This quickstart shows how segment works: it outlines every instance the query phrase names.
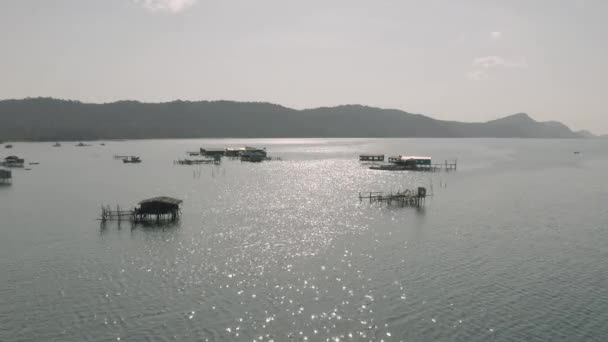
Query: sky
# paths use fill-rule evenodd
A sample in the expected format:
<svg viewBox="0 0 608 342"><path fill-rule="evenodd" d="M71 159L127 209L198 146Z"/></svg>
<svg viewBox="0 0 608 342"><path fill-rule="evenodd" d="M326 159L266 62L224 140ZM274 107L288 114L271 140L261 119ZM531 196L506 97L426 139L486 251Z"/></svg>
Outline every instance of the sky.
<svg viewBox="0 0 608 342"><path fill-rule="evenodd" d="M176 100L227 100L272 102L295 108L308 108L346 104L361 104L424 114L438 119L464 121L486 121L523 111L539 121L558 120L575 129L588 129L595 133L608 133L608 114L605 104L608 87L608 0L304 0L1 0L0 5L0 99L44 96L93 102L108 102L127 99L156 102Z"/></svg>

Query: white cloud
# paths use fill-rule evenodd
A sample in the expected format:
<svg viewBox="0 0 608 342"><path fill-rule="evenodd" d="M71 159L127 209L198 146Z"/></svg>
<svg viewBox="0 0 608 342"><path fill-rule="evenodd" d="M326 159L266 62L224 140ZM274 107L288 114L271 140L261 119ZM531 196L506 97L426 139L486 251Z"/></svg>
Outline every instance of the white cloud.
<svg viewBox="0 0 608 342"><path fill-rule="evenodd" d="M198 0L132 0L137 4L142 6L147 9L151 11L165 11L169 12L176 13L180 12L194 5Z"/></svg>
<svg viewBox="0 0 608 342"><path fill-rule="evenodd" d="M500 40L502 37L502 32L496 31L490 33L491 39L497 41L495 40Z"/></svg>
<svg viewBox="0 0 608 342"><path fill-rule="evenodd" d="M471 80L478 81L483 80L488 78L487 72L483 70L478 70L470 72L466 75L467 78Z"/></svg>
<svg viewBox="0 0 608 342"><path fill-rule="evenodd" d="M466 74L466 77L471 80L477 81L482 80L489 78L490 70L494 69L503 68L527 68L528 64L525 58L511 59L507 59L503 57L499 56L485 56L483 57L479 57L474 59L472 65L474 70Z"/></svg>
<svg viewBox="0 0 608 342"><path fill-rule="evenodd" d="M473 64L474 67L484 68L488 69L489 68L503 67L510 68L525 68L528 66L527 62L524 58L512 59L506 59L500 56L486 56L484 57L479 57L474 59Z"/></svg>

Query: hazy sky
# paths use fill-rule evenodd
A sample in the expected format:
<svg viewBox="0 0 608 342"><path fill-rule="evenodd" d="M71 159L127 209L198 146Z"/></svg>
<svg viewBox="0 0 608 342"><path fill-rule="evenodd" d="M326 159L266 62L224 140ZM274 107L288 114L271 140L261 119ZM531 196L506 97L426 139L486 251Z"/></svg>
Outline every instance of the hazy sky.
<svg viewBox="0 0 608 342"><path fill-rule="evenodd" d="M608 118L605 102L608 97L608 1L604 0L366 0L0 0L0 98L47 96L98 102L128 99L147 101L222 99L272 102L299 108L355 103L406 110L442 119L469 121L484 121L519 112L526 112L538 120L560 120L575 129L587 128L597 133L608 133Z"/></svg>

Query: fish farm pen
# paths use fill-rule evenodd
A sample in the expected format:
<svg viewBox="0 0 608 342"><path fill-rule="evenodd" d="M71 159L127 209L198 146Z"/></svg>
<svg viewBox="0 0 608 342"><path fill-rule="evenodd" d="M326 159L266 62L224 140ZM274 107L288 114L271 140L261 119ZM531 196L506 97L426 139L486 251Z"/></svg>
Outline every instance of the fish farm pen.
<svg viewBox="0 0 608 342"><path fill-rule="evenodd" d="M174 161L174 164L185 165L189 165L210 164L214 164L216 165L221 164L221 158L216 156L214 159L188 159L178 160Z"/></svg>
<svg viewBox="0 0 608 342"><path fill-rule="evenodd" d="M425 200L428 195L425 187L418 187L418 190L407 190L400 192L392 193L375 192L363 193L359 193L359 200L361 201L368 200L370 204L373 203L381 203L390 206L406 207L407 206L419 207L425 204Z"/></svg>
<svg viewBox="0 0 608 342"><path fill-rule="evenodd" d="M180 215L180 209L179 207L183 200L162 196L164 197L156 197L139 202L139 207L129 210L123 210L117 205L115 209L109 206L101 206L101 216L100 220L103 222L110 220L115 221L119 221L143 222L156 221L158 222L162 220L170 221L174 221L178 219Z"/></svg>
<svg viewBox="0 0 608 342"><path fill-rule="evenodd" d="M12 171L3 169L0 169L0 184L11 184L12 182Z"/></svg>

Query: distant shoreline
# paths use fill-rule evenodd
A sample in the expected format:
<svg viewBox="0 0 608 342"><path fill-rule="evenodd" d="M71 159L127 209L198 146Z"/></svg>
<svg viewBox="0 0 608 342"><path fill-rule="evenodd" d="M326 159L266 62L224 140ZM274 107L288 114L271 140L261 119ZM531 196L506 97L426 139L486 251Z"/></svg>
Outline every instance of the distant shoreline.
<svg viewBox="0 0 608 342"><path fill-rule="evenodd" d="M21 100L0 100L0 140L15 141L81 141L163 139L206 139L331 138L553 138L592 138L596 136L587 131L575 132L565 125L557 121L538 122L524 112L485 122L463 122L439 120L426 116L393 109L385 109L360 105L347 105L298 110L271 103L222 101L178 101L162 103L145 103L134 101L124 101L102 104L95 104L45 98L30 98Z"/></svg>
<svg viewBox="0 0 608 342"><path fill-rule="evenodd" d="M579 140L585 141L602 140L608 140L607 138L603 137L587 138L583 137L567 138L539 138L517 137L195 137L189 138L180 137L178 138L149 138L119 139L65 140L12 140L0 141L0 145L20 143L53 143L57 142L62 143L93 143L116 142L143 141L185 140L263 140L300 139L349 139L372 140L383 139L392 140L396 139L405 140L570 140L574 141Z"/></svg>

